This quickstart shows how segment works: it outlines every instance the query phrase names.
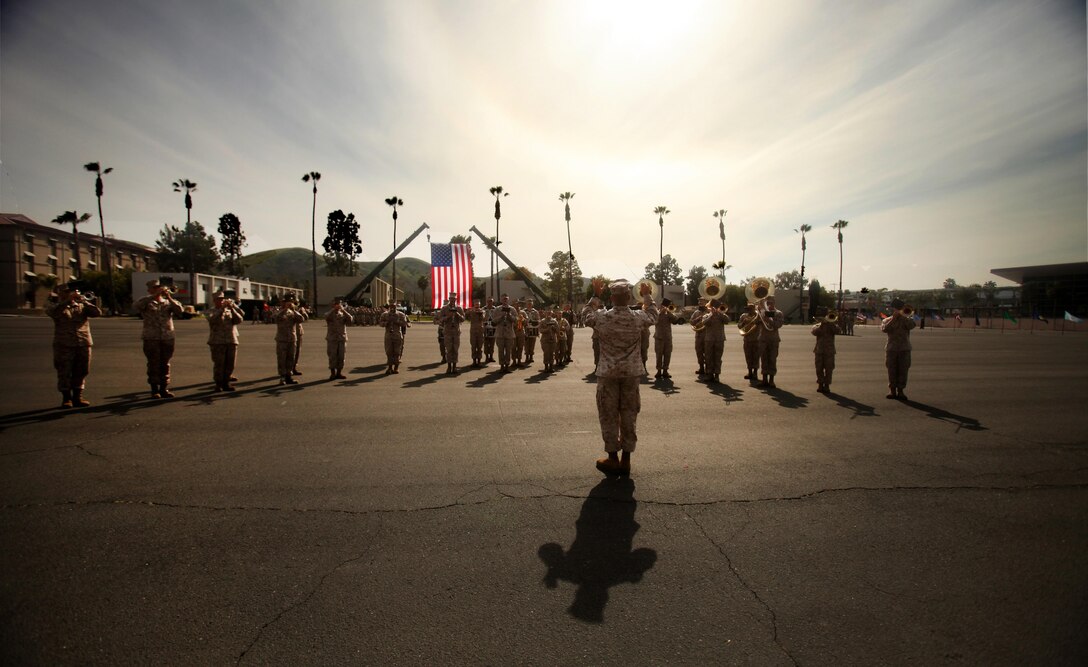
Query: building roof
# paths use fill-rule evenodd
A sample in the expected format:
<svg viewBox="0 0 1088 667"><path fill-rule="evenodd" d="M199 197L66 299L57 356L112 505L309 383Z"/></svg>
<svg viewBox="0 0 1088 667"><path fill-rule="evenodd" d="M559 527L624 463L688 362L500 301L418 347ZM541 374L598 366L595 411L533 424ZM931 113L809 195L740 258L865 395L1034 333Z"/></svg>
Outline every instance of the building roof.
<svg viewBox="0 0 1088 667"><path fill-rule="evenodd" d="M13 226L44 235L51 235L71 239L72 235L64 226L56 225L42 225L24 215L15 213L0 213L0 226ZM151 254L156 253L156 249L142 244L107 236L107 240L112 247L138 251ZM87 232L80 232L80 238L92 241L101 239L98 234Z"/></svg>
<svg viewBox="0 0 1088 667"><path fill-rule="evenodd" d="M1088 276L1088 262L1072 263L991 269L991 273L1000 277L1022 285L1026 280L1064 278L1073 277L1083 277Z"/></svg>

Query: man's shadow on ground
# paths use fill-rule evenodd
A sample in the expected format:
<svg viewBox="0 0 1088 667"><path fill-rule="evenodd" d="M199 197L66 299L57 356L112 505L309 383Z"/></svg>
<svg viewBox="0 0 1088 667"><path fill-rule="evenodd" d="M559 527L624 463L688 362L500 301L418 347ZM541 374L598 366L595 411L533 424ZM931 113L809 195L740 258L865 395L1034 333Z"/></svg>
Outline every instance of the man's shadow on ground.
<svg viewBox="0 0 1088 667"><path fill-rule="evenodd" d="M926 412L926 416L956 425L960 429L965 429L973 431L983 431L988 429L982 425L977 419L965 416L955 414L939 408L914 401L908 398L901 400L904 404L916 409Z"/></svg>
<svg viewBox="0 0 1088 667"><path fill-rule="evenodd" d="M654 566L657 556L654 550L643 548L632 550L633 539L640 526L635 520L637 504L633 497L634 483L628 478L606 479L593 488L584 503L576 523L576 536L566 554L558 543L546 543L538 549L539 557L547 567L544 582L548 588L556 588L560 579L577 585L574 601L567 611L576 618L589 623L603 623L609 588L618 584L639 582L645 572Z"/></svg>
<svg viewBox="0 0 1088 667"><path fill-rule="evenodd" d="M833 400L840 406L851 410L855 413L851 416L851 420L857 417L870 417L879 416L876 412L875 406L867 405L833 392L830 392L823 395Z"/></svg>

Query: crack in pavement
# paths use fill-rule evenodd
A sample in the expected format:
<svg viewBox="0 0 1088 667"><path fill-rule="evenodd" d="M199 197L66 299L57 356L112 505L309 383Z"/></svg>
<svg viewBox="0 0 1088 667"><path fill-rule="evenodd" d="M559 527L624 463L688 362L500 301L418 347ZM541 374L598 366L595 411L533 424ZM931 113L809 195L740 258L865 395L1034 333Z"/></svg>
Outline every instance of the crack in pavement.
<svg viewBox="0 0 1088 667"><path fill-rule="evenodd" d="M118 430L109 432L101 435L72 444L66 445L61 445L36 449L11 451L0 453L0 457L31 454L45 452L59 451L66 449L77 449L89 455L104 459L110 461L108 457L88 449L84 445L113 437L138 428L143 424L135 423Z"/></svg>
<svg viewBox="0 0 1088 667"><path fill-rule="evenodd" d="M290 612L308 603L317 593L327 579L343 567L360 560L371 552L369 548L356 556L347 559L339 563L327 572L323 574L310 591L300 599L284 608L271 619L257 630L255 635L238 656L236 660L236 665L240 665L247 655L261 638L265 631Z"/></svg>
<svg viewBox="0 0 1088 667"><path fill-rule="evenodd" d="M173 503L148 500L118 499L103 499L84 501L69 500L52 502L9 504L0 505L1 510L65 506L125 505L216 511L252 511L341 514L355 516L424 512L482 505L501 500L535 500L543 498L560 498L585 501L591 496L558 492L535 495L515 495L497 488L494 496L466 503L459 500L449 503L411 508L381 508L358 510L338 508L309 508L237 505L225 506ZM669 501L649 499L623 499L599 497L593 499L621 503L638 503L668 507L702 507L733 504L740 505L764 503L802 501L823 495L856 492L929 492L972 491L1013 493L1031 491L1088 489L1088 482L1083 483L1037 484L1013 486L970 486L966 485L934 486L844 487L821 489L793 496L721 499L701 501ZM461 494L460 498L490 486L486 484L467 493Z"/></svg>
<svg viewBox="0 0 1088 667"><path fill-rule="evenodd" d="M799 664L789 651L782 643L780 639L776 612L741 575L735 567L730 557L723 547L712 538L701 523L685 510L683 512L695 525L706 539L724 558L727 566L734 577L766 611L769 616L773 642L786 657L795 665Z"/></svg>

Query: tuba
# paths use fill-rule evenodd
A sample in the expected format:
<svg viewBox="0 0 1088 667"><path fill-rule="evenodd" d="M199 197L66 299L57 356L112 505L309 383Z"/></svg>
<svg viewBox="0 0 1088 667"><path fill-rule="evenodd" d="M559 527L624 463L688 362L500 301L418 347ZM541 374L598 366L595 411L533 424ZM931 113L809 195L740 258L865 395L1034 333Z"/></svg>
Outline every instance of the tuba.
<svg viewBox="0 0 1088 667"><path fill-rule="evenodd" d="M709 276L700 283L699 290L699 295L709 301L714 300L721 301L724 295L726 286L724 280L717 276Z"/></svg>
<svg viewBox="0 0 1088 667"><path fill-rule="evenodd" d="M745 294L749 304L761 305L764 300L774 295L775 289L773 282L769 278L761 277L753 279L745 289Z"/></svg>
<svg viewBox="0 0 1088 667"><path fill-rule="evenodd" d="M660 300L659 290L657 284L648 279L645 278L638 281L633 287L633 294L636 304L642 304L642 293L645 289L644 286L648 286L651 299L655 302Z"/></svg>
<svg viewBox="0 0 1088 667"><path fill-rule="evenodd" d="M832 309L823 319L823 321L829 324L837 324L839 317L838 312Z"/></svg>

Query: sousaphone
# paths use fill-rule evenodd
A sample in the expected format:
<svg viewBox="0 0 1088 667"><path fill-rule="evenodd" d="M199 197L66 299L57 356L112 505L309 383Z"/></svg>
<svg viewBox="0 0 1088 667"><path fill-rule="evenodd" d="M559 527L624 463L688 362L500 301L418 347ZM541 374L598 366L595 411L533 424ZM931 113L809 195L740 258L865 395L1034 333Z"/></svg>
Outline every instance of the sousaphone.
<svg viewBox="0 0 1088 667"><path fill-rule="evenodd" d="M748 303L760 305L768 298L773 296L775 292L775 288L773 283L769 278L761 277L753 279L745 289L745 293Z"/></svg>
<svg viewBox="0 0 1088 667"><path fill-rule="evenodd" d="M656 283L645 278L638 281L632 288L634 300L634 305L640 305L642 302L642 292L645 291L644 285L649 287L651 298L655 303L660 301L660 291Z"/></svg>
<svg viewBox="0 0 1088 667"><path fill-rule="evenodd" d="M722 300L724 296L726 287L724 280L717 276L708 276L699 284L699 295L708 300Z"/></svg>

